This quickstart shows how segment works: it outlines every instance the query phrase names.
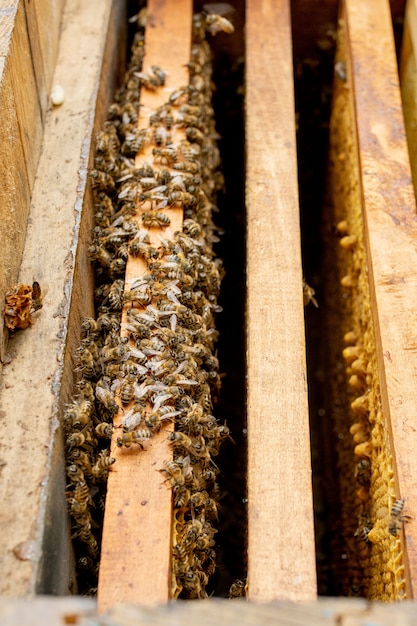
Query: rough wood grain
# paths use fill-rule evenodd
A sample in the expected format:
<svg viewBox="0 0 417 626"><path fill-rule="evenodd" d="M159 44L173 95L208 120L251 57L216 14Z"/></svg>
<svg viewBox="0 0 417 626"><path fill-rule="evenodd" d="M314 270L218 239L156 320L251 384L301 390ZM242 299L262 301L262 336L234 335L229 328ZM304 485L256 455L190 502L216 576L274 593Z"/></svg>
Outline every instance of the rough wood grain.
<svg viewBox="0 0 417 626"><path fill-rule="evenodd" d="M1 595L18 596L27 593L67 593L75 588L71 568L70 541L65 498L65 477L63 465L62 435L59 429L59 410L68 400L68 389L72 375L71 340L79 329L80 315L92 314L91 269L85 251L78 253L77 244L90 231L91 217L82 209L87 182L87 172L98 93L108 104L111 81L104 91L100 87L100 75L108 31L119 30L125 4L117 2L97 0L87 3L67 0L65 22L55 77L64 87L66 95L63 106L49 112L46 120L43 150L33 194L19 280L30 284L36 278L43 288L49 286L42 310L37 314L32 327L17 334L9 343L8 364L4 367L1 392L0 447L1 466L0 491L3 504L0 513L0 527L8 529L0 537L0 556L3 575L0 585ZM115 52L108 48L107 52L116 68ZM4 132L7 142L12 139ZM12 88L6 92L12 97ZM22 235L16 231L15 239ZM108 38L114 43L117 37Z"/></svg>
<svg viewBox="0 0 417 626"><path fill-rule="evenodd" d="M146 451L139 451L135 445L130 449L118 448L116 440L120 433L116 431L112 441L111 454L116 460L113 471L109 475L103 533L98 592L98 607L101 612L122 601L134 601L144 605L150 605L168 601L170 594L171 533L172 515L172 491L160 471L164 467L163 462L172 458L172 449L166 436L174 428L171 422L144 444ZM144 70L153 65L159 65L167 74L165 87L152 92L142 89L139 127L147 127L150 114L158 107L166 102L171 92L188 84L188 70L186 66L190 59L191 39L192 5L190 0L178 2L154 0L149 2L145 42ZM146 264L142 259L129 256L126 269L126 289L130 288L132 280L144 275L147 270ZM176 230L182 230L183 212L181 208L170 208L171 226L163 232L169 239ZM136 158L137 167L142 162L152 162L152 146ZM158 246L160 229L151 228L150 233L152 245ZM146 203L138 207L137 219L140 223L140 214L147 208ZM122 409L114 421L115 426L120 425L123 413ZM173 137L174 144L186 136L177 132ZM125 310L121 319L127 322Z"/></svg>
<svg viewBox="0 0 417 626"><path fill-rule="evenodd" d="M391 427L391 442L396 468L397 497L405 498L407 512L411 512L412 518L404 526L409 568L408 595L415 598L417 581L417 519L412 512L417 510L417 484L415 478L415 456L417 448L417 327L415 323L417 278L417 215L405 135L389 6L389 2L346 0L346 23L351 53L353 90L356 118L365 239L367 251L371 300L376 338L383 412Z"/></svg>
<svg viewBox="0 0 417 626"><path fill-rule="evenodd" d="M246 180L247 224L247 410L248 432L248 566L249 598L257 601L313 599L316 594L315 554L304 331L304 322L297 175L289 3L285 0L274 3L248 0L246 11L246 135L247 157Z"/></svg>

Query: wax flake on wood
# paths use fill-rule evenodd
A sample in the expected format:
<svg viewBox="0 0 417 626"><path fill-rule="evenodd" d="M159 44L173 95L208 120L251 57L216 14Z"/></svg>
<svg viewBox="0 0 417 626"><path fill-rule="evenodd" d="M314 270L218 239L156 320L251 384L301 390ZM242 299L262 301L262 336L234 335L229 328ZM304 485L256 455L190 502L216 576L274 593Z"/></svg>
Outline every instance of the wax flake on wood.
<svg viewBox="0 0 417 626"><path fill-rule="evenodd" d="M42 295L40 286L38 282L34 281L32 285L18 284L7 290L5 297L5 305L4 314L6 327L11 331L26 329L32 324L32 314L43 307L42 300Z"/></svg>

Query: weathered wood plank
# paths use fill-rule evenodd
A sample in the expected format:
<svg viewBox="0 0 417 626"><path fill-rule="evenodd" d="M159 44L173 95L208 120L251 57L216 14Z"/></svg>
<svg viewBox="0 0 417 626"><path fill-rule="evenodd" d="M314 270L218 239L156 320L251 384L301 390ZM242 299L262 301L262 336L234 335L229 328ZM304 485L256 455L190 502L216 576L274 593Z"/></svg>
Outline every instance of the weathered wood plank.
<svg viewBox="0 0 417 626"><path fill-rule="evenodd" d="M316 594L315 554L305 351L304 324L293 88L293 78L289 3L284 0L274 3L248 0L246 11L246 142L247 150L246 185L247 220L247 404L248 438L248 594L250 599L261 601L281 599L301 600L314 598Z"/></svg>
<svg viewBox="0 0 417 626"><path fill-rule="evenodd" d="M1 536L0 556L4 575L0 585L2 595L16 596L37 591L63 594L75 589L71 567L69 527L65 498L65 481L62 437L59 427L59 410L67 400L73 369L71 344L78 345L80 316L92 313L92 273L86 250L78 251L77 244L90 233L92 213L82 209L87 183L87 171L98 94L103 98L102 107L108 103L112 84L106 75L107 88L100 87L102 60L105 50L116 69L117 60L112 49L106 49L106 42L115 43L125 12L125 3L97 0L87 3L70 0L66 4L65 21L54 79L65 87L65 102L61 107L49 112L45 124L44 144L33 194L19 280L29 284L36 278L43 288L50 286L43 307L31 328L16 334L9 344L9 363L4 368L2 381L0 434L2 467L0 489L3 504L0 514L0 525L8 531Z"/></svg>
<svg viewBox="0 0 417 626"><path fill-rule="evenodd" d="M43 626L46 622L50 626L60 626L64 623L97 624L111 624L115 626L147 625L151 624L165 626L170 623L197 623L201 626L217 626L219 622L229 624L233 626L258 624L262 626L304 626L337 626L342 623L347 623L351 626L361 626L367 624L412 626L415 622L415 603L406 601L402 603L371 603L363 599L353 598L322 598L315 602L294 603L282 602L264 604L247 602L240 600L215 599L194 601L178 601L172 604L153 607L145 607L133 604L122 604L109 610L105 615L98 616L95 603L92 599L76 597L56 598L40 596L30 600L22 599L0 599L0 615L3 626L19 626L23 623L30 623L34 626Z"/></svg>
<svg viewBox="0 0 417 626"><path fill-rule="evenodd" d="M52 6L42 16L42 24L39 30L35 17L35 9L45 5L45 0L35 2L11 0L0 7L0 57L1 61L0 94L2 105L1 131L5 136L0 152L0 161L4 174L1 192L2 217L0 231L2 244L0 270L0 310L4 308L4 295L7 287L16 281L24 242L29 203L41 149L44 122L48 101L48 92L56 59L63 0L48 3ZM4 359L4 345L7 339L3 332L3 318L0 324L0 357ZM44 63L47 63L49 75L45 79Z"/></svg>
<svg viewBox="0 0 417 626"><path fill-rule="evenodd" d="M128 450L118 447L116 441L121 432L115 431L112 442L111 455L117 460L113 471L109 473L99 578L98 597L99 610L103 611L122 601L133 601L148 605L166 602L170 596L170 585L172 505L172 492L160 471L164 461L172 458L172 449L167 436L174 426L170 423L153 436L143 453L134 447ZM192 14L192 3L188 0L178 2L153 0L149 2L145 43L144 70L153 65L161 67L167 74L165 87L154 91L142 90L138 125L143 128L148 126L150 114L167 101L170 93L188 83L188 70L186 66L190 58ZM148 270L143 259L130 256L126 268L126 289L130 288L133 279L143 276ZM183 212L181 208L170 208L171 225L169 230L172 234L177 230L182 230ZM136 158L138 167L141 162L152 162L152 145ZM159 246L158 232L153 228L150 232L152 246ZM185 133L176 132L173 137L174 144L185 138ZM113 422L116 426L120 425L123 413L122 409ZM143 205L138 208L137 220L144 209ZM128 321L124 310L122 320Z"/></svg>

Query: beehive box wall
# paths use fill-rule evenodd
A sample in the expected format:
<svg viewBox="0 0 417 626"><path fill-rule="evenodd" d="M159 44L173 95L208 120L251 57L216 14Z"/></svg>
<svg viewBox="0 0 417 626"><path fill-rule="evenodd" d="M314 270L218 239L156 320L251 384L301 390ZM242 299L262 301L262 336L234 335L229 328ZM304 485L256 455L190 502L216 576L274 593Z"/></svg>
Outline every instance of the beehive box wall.
<svg viewBox="0 0 417 626"><path fill-rule="evenodd" d="M2 172L2 183L0 193L1 207L0 237L2 244L0 270L0 308L3 309L5 292L10 285L16 282L23 249L30 200L42 143L44 122L49 102L48 96L56 61L63 5L63 1L39 0L32 2L14 0L0 14L0 98L2 111L0 161ZM2 317L0 324L0 355L3 362L5 340Z"/></svg>
<svg viewBox="0 0 417 626"><path fill-rule="evenodd" d="M91 194L87 186L87 172L94 133L111 98L120 62L120 53L125 44L126 7L123 2L90 3L67 2L58 60L54 80L64 86L65 100L61 108L49 112L45 124L44 147L34 190L19 279L30 284L36 277L45 290L44 307L37 315L32 326L9 341L1 395L2 495L3 499L2 526L10 529L2 537L2 565L7 575L3 578L2 593L17 595L32 592L67 593L75 588L71 572L70 541L65 498L65 479L63 463L62 435L59 429L59 412L68 400L74 369L73 351L79 340L79 319L92 311L92 274L86 251L92 219Z"/></svg>

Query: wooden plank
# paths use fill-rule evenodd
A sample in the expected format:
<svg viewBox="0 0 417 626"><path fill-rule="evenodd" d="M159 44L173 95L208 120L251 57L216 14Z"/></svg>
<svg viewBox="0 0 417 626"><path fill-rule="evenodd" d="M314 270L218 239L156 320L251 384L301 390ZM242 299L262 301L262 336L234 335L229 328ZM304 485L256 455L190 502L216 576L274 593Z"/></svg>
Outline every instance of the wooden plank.
<svg viewBox="0 0 417 626"><path fill-rule="evenodd" d="M100 612L122 601L133 601L148 605L166 602L170 596L171 534L172 514L172 491L159 471L164 467L163 462L173 457L167 435L173 428L172 422L155 435L146 446L146 452L141 453L134 447L130 449L118 448L116 440L121 431L115 431L112 441L111 454L116 460L115 469L109 475L103 533L98 592L98 606ZM161 67L167 74L165 88L154 91L142 90L140 113L138 123L142 129L148 126L150 114L166 102L173 91L188 84L188 70L186 66L190 59L192 12L192 2L188 0L179 2L155 0L149 3L145 44L144 70L153 65ZM147 271L147 266L143 259L130 256L126 268L126 289L130 288L133 279L143 276ZM182 229L183 212L181 208L170 208L171 224L168 235ZM137 167L142 162L152 162L152 145L136 158ZM156 248L159 244L158 232L153 228L150 232L151 242ZM173 136L174 144L186 136L177 131ZM120 425L123 414L122 408L114 422L115 427ZM147 206L142 204L138 209L136 218L140 224L140 215ZM126 322L126 306L121 321Z"/></svg>
<svg viewBox="0 0 417 626"><path fill-rule="evenodd" d="M407 601L400 603L373 603L361 598L321 598L316 601L298 603L288 602L262 603L250 603L240 600L229 601L225 599L215 598L193 602L182 601L154 607L146 607L130 603L121 604L111 609L104 615L98 616L96 608L96 604L91 598L79 597L64 597L38 596L31 599L18 599L0 598L0 615L2 626L18 626L29 623L35 626L62 626L62 624L110 624L114 626L147 626L151 624L155 626L166 626L167 624L196 623L200 626L216 626L220 623L226 623L232 626L250 626L254 624L261 626L335 626L346 623L350 626L361 626L373 624L380 626L391 626L395 624L410 626L415 623L415 602Z"/></svg>
<svg viewBox="0 0 417 626"><path fill-rule="evenodd" d="M415 139L417 128L417 2L414 0L408 0L406 7L400 64L400 75L401 93L409 154L414 187L415 191L417 188L417 143Z"/></svg>
<svg viewBox="0 0 417 626"><path fill-rule="evenodd" d="M36 278L43 288L49 286L42 310L37 314L32 327L17 334L9 343L9 363L4 367L1 392L1 416L0 433L1 481L0 488L3 505L0 514L0 526L8 529L0 538L0 557L4 576L0 584L1 594L17 596L29 593L67 593L74 590L68 518L65 496L64 459L59 421L60 408L68 401L72 375L71 342L78 346L80 317L92 313L92 273L86 250L77 252L77 245L90 231L92 214L82 210L85 192L97 97L102 97L101 108L109 102L108 88L100 87L101 62L108 42L116 43L125 5L119 2L97 0L87 3L68 0L55 78L64 88L66 96L63 106L50 111L46 121L43 151L34 188L19 281L30 284ZM77 274L84 278L73 288ZM113 64L116 70L118 59L114 57ZM109 48L107 52L111 58L114 52Z"/></svg>
<svg viewBox="0 0 417 626"><path fill-rule="evenodd" d="M405 498L407 511L415 511L417 506L417 486L414 473L417 444L417 396L415 390L417 371L417 330L414 322L416 306L417 226L416 207L405 135L389 3L370 0L365 3L358 0L346 0L346 26L349 45L353 95L356 118L360 190L361 196L372 314L375 335L382 408L394 461L395 497ZM417 580L417 520L413 516L404 527L406 552L403 556L405 560L408 594L415 597Z"/></svg>
<svg viewBox="0 0 417 626"><path fill-rule="evenodd" d="M4 173L1 194L2 217L0 229L2 244L0 270L0 310L4 308L4 295L7 287L16 282L25 237L30 198L41 149L44 119L48 103L48 91L55 63L63 1L49 3L53 6L44 22L40 34L33 18L35 2L10 0L0 6L0 57L1 61L0 94L2 105L1 132L4 136L0 153L0 162ZM0 358L4 361L4 345L8 337L3 334L3 318L0 323ZM43 45L44 59L49 68L49 83L45 79L40 49ZM37 0L37 5L45 4L45 0Z"/></svg>
<svg viewBox="0 0 417 626"><path fill-rule="evenodd" d="M24 152L28 180L31 190L33 185L39 158L43 133L42 114L37 92L37 88L31 54L24 4L20 2L17 10L10 48L10 59L11 79L22 144ZM25 77L24 82L21 76Z"/></svg>
<svg viewBox="0 0 417 626"><path fill-rule="evenodd" d="M65 0L26 0L26 12L31 43L35 44L35 38L39 43L39 50L42 67L39 67L39 74L42 70L45 81L44 86L46 96L50 92L58 51L59 39L62 15L65 4ZM41 102L43 102L43 84L38 80L38 92ZM35 73L38 75L37 69L35 65ZM34 61L37 57L33 54Z"/></svg>
<svg viewBox="0 0 417 626"><path fill-rule="evenodd" d="M296 155L291 34L289 3L284 0L274 3L248 0L246 11L246 129L247 150L246 185L247 220L247 387L248 458L248 595L251 600L268 601L280 599L303 600L316 597L315 553L304 332L304 322Z"/></svg>
<svg viewBox="0 0 417 626"><path fill-rule="evenodd" d="M9 59L0 56L0 105L2 113L2 122L0 126L0 164L2 171L2 183L0 187L0 202L1 210L0 229L1 251L0 274L0 310L4 310L4 299L7 288L16 281L24 243L25 230L31 190L27 176L24 156L15 104L15 99L12 88ZM4 317L0 315L0 360L4 363L6 337L4 333Z"/></svg>

